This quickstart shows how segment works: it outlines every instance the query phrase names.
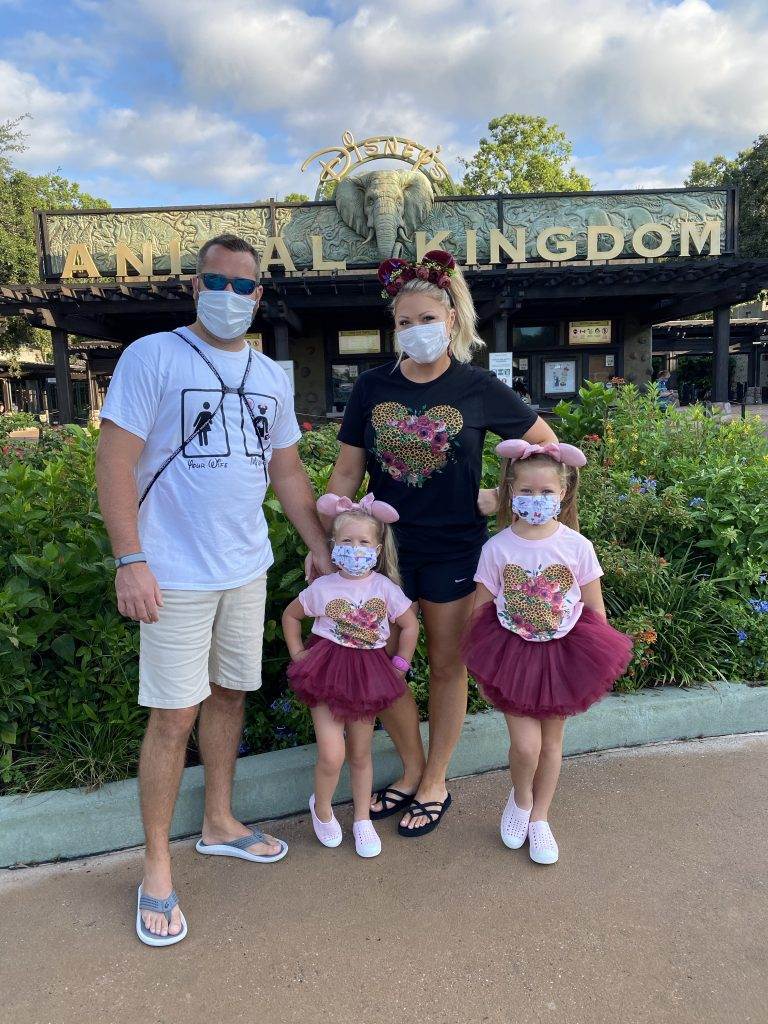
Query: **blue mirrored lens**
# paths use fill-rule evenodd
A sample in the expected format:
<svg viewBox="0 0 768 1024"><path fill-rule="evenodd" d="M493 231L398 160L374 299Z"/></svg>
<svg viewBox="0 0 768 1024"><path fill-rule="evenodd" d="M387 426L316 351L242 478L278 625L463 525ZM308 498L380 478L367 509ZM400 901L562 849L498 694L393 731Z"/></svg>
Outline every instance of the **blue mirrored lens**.
<svg viewBox="0 0 768 1024"><path fill-rule="evenodd" d="M201 275L205 287L210 290L224 290L228 283L228 278L223 275L211 273L205 273Z"/></svg>
<svg viewBox="0 0 768 1024"><path fill-rule="evenodd" d="M233 290L240 295L249 295L256 289L256 281L252 279L238 278L232 279Z"/></svg>

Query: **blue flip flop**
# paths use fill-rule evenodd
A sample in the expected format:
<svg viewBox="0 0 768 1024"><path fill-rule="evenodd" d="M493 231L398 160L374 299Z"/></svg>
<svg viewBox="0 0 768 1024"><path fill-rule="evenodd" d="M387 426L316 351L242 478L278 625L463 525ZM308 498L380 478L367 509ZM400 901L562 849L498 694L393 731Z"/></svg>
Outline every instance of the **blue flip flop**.
<svg viewBox="0 0 768 1024"><path fill-rule="evenodd" d="M145 925L141 916L141 911L153 911L163 913L170 924L172 911L178 904L179 900L175 890L164 900L157 899L143 894L141 883L138 888L136 922L136 929L137 935L141 942L147 945L156 947L173 945L181 941L186 937L188 929L184 914L180 910L180 916L182 928L178 934L164 936L153 934Z"/></svg>
<svg viewBox="0 0 768 1024"><path fill-rule="evenodd" d="M249 852L247 848L255 843L266 842L266 838L263 832L259 827L255 827L249 835L225 843L213 844L206 844L201 838L196 845L197 852L204 855L223 856L259 863L273 863L282 859L288 853L288 844L284 841L279 839L275 840L280 846L279 853L272 855L257 855Z"/></svg>

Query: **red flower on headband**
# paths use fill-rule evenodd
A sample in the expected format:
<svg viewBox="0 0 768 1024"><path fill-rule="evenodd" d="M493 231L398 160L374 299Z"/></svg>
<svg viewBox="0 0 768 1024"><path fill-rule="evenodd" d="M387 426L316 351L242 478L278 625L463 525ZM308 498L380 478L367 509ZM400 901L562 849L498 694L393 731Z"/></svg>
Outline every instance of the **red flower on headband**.
<svg viewBox="0 0 768 1024"><path fill-rule="evenodd" d="M382 297L395 297L406 282L415 279L428 281L448 291L450 285L450 278L456 270L456 260L451 254L442 250L430 250L418 264L397 258L388 259L379 264L378 277L383 286Z"/></svg>

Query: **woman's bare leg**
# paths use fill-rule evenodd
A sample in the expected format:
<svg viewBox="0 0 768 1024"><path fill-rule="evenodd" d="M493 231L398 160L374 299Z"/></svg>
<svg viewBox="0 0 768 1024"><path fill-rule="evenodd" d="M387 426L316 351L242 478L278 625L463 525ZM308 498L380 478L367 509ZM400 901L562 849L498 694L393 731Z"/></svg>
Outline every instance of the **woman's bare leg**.
<svg viewBox="0 0 768 1024"><path fill-rule="evenodd" d="M465 598L447 603L420 601L426 634L430 669L429 690L429 750L426 764L416 796L422 803L446 800L446 776L450 760L465 719L467 704L467 671L462 659L460 644L472 610L474 593ZM412 819L407 815L401 820L404 825L411 828L427 824L429 820L423 815Z"/></svg>

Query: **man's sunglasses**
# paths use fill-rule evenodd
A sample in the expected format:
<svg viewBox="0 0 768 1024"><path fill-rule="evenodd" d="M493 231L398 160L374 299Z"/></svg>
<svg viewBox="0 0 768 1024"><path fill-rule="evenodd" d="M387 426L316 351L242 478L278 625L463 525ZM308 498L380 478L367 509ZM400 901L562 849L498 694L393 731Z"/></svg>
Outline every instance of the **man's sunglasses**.
<svg viewBox="0 0 768 1024"><path fill-rule="evenodd" d="M240 295L250 295L256 289L258 282L253 279L243 278L239 277L235 278L229 278L221 274L211 273L202 273L201 279L206 289L216 291L225 290L228 284L232 284L233 291Z"/></svg>

